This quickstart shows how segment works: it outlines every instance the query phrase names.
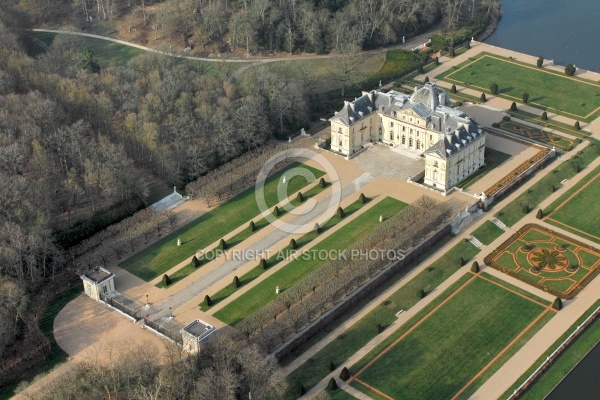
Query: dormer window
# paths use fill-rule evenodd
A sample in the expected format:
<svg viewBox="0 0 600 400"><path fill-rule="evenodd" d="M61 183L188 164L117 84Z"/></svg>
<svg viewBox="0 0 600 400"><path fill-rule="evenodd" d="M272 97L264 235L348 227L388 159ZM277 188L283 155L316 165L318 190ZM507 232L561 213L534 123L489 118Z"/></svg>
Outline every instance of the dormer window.
<svg viewBox="0 0 600 400"><path fill-rule="evenodd" d="M397 116L397 112L395 111L393 111L393 115L395 119Z"/></svg>

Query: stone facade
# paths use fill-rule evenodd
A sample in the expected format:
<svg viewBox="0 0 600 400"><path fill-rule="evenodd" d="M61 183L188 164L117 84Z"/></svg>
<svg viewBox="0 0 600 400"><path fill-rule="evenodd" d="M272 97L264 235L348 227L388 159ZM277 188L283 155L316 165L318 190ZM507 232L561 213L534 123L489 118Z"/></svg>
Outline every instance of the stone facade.
<svg viewBox="0 0 600 400"><path fill-rule="evenodd" d="M344 107L331 118L331 150L350 157L360 150L369 142L381 142L394 147L399 146L425 158L425 170L424 183L441 191L447 191L472 174L484 165L485 133L473 119L461 111L451 108L448 94L433 83L426 83L423 87L416 88L411 96L394 91L386 93L377 91L363 92L362 96L351 102L345 102Z"/></svg>
<svg viewBox="0 0 600 400"><path fill-rule="evenodd" d="M182 346L184 350L191 354L195 354L201 350L201 342L217 330L211 325L199 319L196 319L186 326L180 331L182 336Z"/></svg>
<svg viewBox="0 0 600 400"><path fill-rule="evenodd" d="M84 290L87 295L95 300L100 301L102 295L106 295L115 291L114 280L115 275L109 271L101 267L97 267L90 270L85 274L81 276L84 286Z"/></svg>

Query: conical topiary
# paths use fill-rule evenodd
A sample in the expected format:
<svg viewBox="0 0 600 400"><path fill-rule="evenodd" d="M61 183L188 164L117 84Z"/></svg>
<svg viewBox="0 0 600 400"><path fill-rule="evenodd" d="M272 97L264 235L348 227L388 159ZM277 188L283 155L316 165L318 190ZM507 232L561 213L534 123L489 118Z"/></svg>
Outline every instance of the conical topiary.
<svg viewBox="0 0 600 400"><path fill-rule="evenodd" d="M536 214L536 218L538 219L542 219L543 217L543 211L542 209L538 209L537 213Z"/></svg>
<svg viewBox="0 0 600 400"><path fill-rule="evenodd" d="M554 301L552 305L552 307L556 310L561 310L562 308L562 302L561 298L557 297Z"/></svg>
<svg viewBox="0 0 600 400"><path fill-rule="evenodd" d="M315 223L315 228L314 228L316 233L318 234L321 233L321 228L319 224L317 223Z"/></svg>
<svg viewBox="0 0 600 400"><path fill-rule="evenodd" d="M205 295L204 302L204 303L206 306L210 306L212 305L212 301L209 295Z"/></svg>
<svg viewBox="0 0 600 400"><path fill-rule="evenodd" d="M257 229L256 228L254 221L250 221L249 225L249 229L252 233L253 232Z"/></svg>
<svg viewBox="0 0 600 400"><path fill-rule="evenodd" d="M359 196L359 201L362 205L363 204L366 202L366 198L364 194L365 193L361 193Z"/></svg>
<svg viewBox="0 0 600 400"><path fill-rule="evenodd" d="M341 372L340 375L340 379L344 381L346 381L350 378L350 374L348 369L346 368L348 367L344 367Z"/></svg>
<svg viewBox="0 0 600 400"><path fill-rule="evenodd" d="M471 272L476 273L478 273L480 271L478 262L476 261L475 260L472 264L471 268Z"/></svg>
<svg viewBox="0 0 600 400"><path fill-rule="evenodd" d="M240 282L238 276L234 276L233 282L233 286L236 288L239 288L240 286Z"/></svg>
<svg viewBox="0 0 600 400"><path fill-rule="evenodd" d="M165 286L169 286L171 284L171 280L169 276L166 274L164 274L162 280L162 281Z"/></svg>
<svg viewBox="0 0 600 400"><path fill-rule="evenodd" d="M297 249L297 243L293 237L290 241L289 248L294 250Z"/></svg>
<svg viewBox="0 0 600 400"><path fill-rule="evenodd" d="M424 80L424 83L428 83L429 81L429 79L427 75Z"/></svg>
<svg viewBox="0 0 600 400"><path fill-rule="evenodd" d="M576 130L580 130L580 122L578 121L576 121L574 125L574 127Z"/></svg>
<svg viewBox="0 0 600 400"><path fill-rule="evenodd" d="M512 102L512 103L510 107L510 111L517 111L517 106L515 102Z"/></svg>
<svg viewBox="0 0 600 400"><path fill-rule="evenodd" d="M192 267L196 268L200 266L200 262L198 258L194 255L191 262Z"/></svg>
<svg viewBox="0 0 600 400"><path fill-rule="evenodd" d="M319 181L319 186L322 188L324 188L326 184L325 180L323 180L325 179L321 177Z"/></svg>
<svg viewBox="0 0 600 400"><path fill-rule="evenodd" d="M547 121L548 119L547 113L545 110L542 114L541 118L543 121Z"/></svg>
<svg viewBox="0 0 600 400"><path fill-rule="evenodd" d="M299 395L301 396L305 394L306 392L306 391L303 385L300 385L299 388Z"/></svg>
<svg viewBox="0 0 600 400"><path fill-rule="evenodd" d="M302 202L304 201L304 197L302 193L303 192L298 192L296 199L297 201Z"/></svg>
<svg viewBox="0 0 600 400"><path fill-rule="evenodd" d="M457 89L455 84L453 84L451 88L451 93L457 93Z"/></svg>
<svg viewBox="0 0 600 400"><path fill-rule="evenodd" d="M227 244L225 240L223 239L221 239L219 243L219 247L222 251L223 250L227 249Z"/></svg>
<svg viewBox="0 0 600 400"><path fill-rule="evenodd" d="M486 102L487 98L486 100L486 96L485 93L481 93L480 100L482 102Z"/></svg>
<svg viewBox="0 0 600 400"><path fill-rule="evenodd" d="M259 264L260 266L263 270L266 270L268 266L267 263L267 261L263 258L262 257Z"/></svg>
<svg viewBox="0 0 600 400"><path fill-rule="evenodd" d="M334 371L335 370L335 366L333 362L331 361L330 360L329 369L330 371Z"/></svg>
<svg viewBox="0 0 600 400"><path fill-rule="evenodd" d="M328 383L327 388L329 390L336 390L338 388L336 380L332 377Z"/></svg>
<svg viewBox="0 0 600 400"><path fill-rule="evenodd" d="M344 218L344 210L340 207L338 207L337 212L337 216L340 218Z"/></svg>
<svg viewBox="0 0 600 400"><path fill-rule="evenodd" d="M273 210L273 215L277 217L280 215L280 212L278 207L276 205Z"/></svg>
<svg viewBox="0 0 600 400"><path fill-rule="evenodd" d="M424 289L420 289L418 292L418 294L419 298L423 299L426 295L426 293Z"/></svg>

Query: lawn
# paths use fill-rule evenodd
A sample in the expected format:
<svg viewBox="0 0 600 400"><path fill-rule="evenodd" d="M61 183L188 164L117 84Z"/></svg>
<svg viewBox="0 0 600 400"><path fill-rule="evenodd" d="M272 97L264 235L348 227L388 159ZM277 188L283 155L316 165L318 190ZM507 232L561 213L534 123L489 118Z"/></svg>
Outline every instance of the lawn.
<svg viewBox="0 0 600 400"><path fill-rule="evenodd" d="M486 221L471 234L473 236L481 242L486 245L490 244L505 232L492 222L490 221Z"/></svg>
<svg viewBox="0 0 600 400"><path fill-rule="evenodd" d="M393 398L412 399L434 398L439 399L450 398L470 386L470 380L481 371L516 338L547 310L542 306L485 280L476 277L472 280L432 314L415 322L411 329L400 336L393 335L367 355L359 364L363 365L379 356L376 360L356 377ZM361 382L353 381L352 385L362 391ZM397 340L390 348L390 340Z"/></svg>
<svg viewBox="0 0 600 400"><path fill-rule="evenodd" d="M579 138L585 138L590 136L590 132L582 130L576 130L573 125L571 125L558 121L554 119L542 120L540 115L535 114L524 111L519 109L515 111L508 111L511 117L513 117L542 126L549 129L553 129Z"/></svg>
<svg viewBox="0 0 600 400"><path fill-rule="evenodd" d="M490 93L489 87L495 82L499 88L498 95L522 103L522 96L525 92L529 93L528 104L543 109L555 111L575 119L591 121L598 115L600 104L600 84L574 77L568 77L557 72L518 62L494 55L488 54L483 54L475 60L470 60L443 74L438 77L452 83L457 83L470 88Z"/></svg>
<svg viewBox="0 0 600 400"><path fill-rule="evenodd" d="M282 291L288 289L301 279L327 262L326 258L326 257L300 256L258 284L214 314L216 318L230 325L237 323L276 298L274 287L279 286ZM382 215L386 219L397 213L405 207L406 203L387 197L350 222L345 226L311 248L311 252L318 250L319 252L328 251L342 251L366 235L379 223L379 216Z"/></svg>
<svg viewBox="0 0 600 400"><path fill-rule="evenodd" d="M537 206L557 189L560 188L562 179L570 179L578 173L577 169L583 169L597 157L600 155L600 141L590 138L590 144L567 161L559 165L529 189L499 211L495 216L508 226L512 226L517 222L525 215L525 206L528 205L530 210Z"/></svg>
<svg viewBox="0 0 600 400"><path fill-rule="evenodd" d="M485 161L485 165L481 168L475 173L459 184L457 186L461 188L467 188L471 186L493 170L498 167L511 157L511 155L490 148L486 148L484 155Z"/></svg>
<svg viewBox="0 0 600 400"><path fill-rule="evenodd" d="M575 234L593 241L600 243L600 206L597 199L600 198L600 166L590 173L583 179L551 205L547 211L548 215L545 221L551 224L567 230Z"/></svg>
<svg viewBox="0 0 600 400"><path fill-rule="evenodd" d="M460 242L389 297L364 317L358 321L289 375L287 379L289 386L287 398L292 398L296 390L301 384L308 390L322 379L330 372L328 368L331 361L337 366L342 364L353 354L365 345L378 334L377 325L381 324L386 329L397 319L396 314L399 310L407 311L421 300L420 291L424 289L427 294L432 291L460 268L460 257L469 260L476 256L480 250L468 242ZM464 283L469 277L465 275Z"/></svg>
<svg viewBox="0 0 600 400"><path fill-rule="evenodd" d="M253 219L261 212L256 202L254 187L250 187L242 193L218 207L208 212L149 247L121 263L120 266L144 280L149 281L160 275L179 263L194 255L196 251L204 248L222 238L230 232ZM303 165L298 163L292 163L286 168L268 178L265 185L265 198L267 205L271 207L278 203L277 194L278 183L281 178L288 170ZM304 179L298 175L288 181L288 195L295 192L310 184ZM317 178L323 176L324 172L308 166L302 166L309 169ZM181 246L176 245L177 239L181 239Z"/></svg>
<svg viewBox="0 0 600 400"><path fill-rule="evenodd" d="M499 125L502 130L530 139L534 140L543 144L556 147L564 151L569 151L578 144L575 140L566 138L557 134L552 134L546 131L526 125L521 124L513 121L500 121Z"/></svg>
<svg viewBox="0 0 600 400"><path fill-rule="evenodd" d="M588 247L574 240L536 225L526 225L485 258L485 263L496 269L506 272L510 272L518 278L536 287L545 288L554 294L563 298L572 298L600 269L600 251Z"/></svg>

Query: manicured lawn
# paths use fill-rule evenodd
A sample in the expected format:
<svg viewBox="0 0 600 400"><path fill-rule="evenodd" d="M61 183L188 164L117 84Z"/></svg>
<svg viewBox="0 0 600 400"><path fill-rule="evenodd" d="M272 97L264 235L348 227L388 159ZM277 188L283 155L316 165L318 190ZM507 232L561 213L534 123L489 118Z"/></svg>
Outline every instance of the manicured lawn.
<svg viewBox="0 0 600 400"><path fill-rule="evenodd" d="M487 246L504 233L505 232L492 222L490 221L486 221L478 228L471 235Z"/></svg>
<svg viewBox="0 0 600 400"><path fill-rule="evenodd" d="M397 318L395 314L400 310L408 310L421 300L420 293L422 289L429 293L460 268L460 257L470 261L480 250L468 242L459 242L456 246L439 258L425 270L416 276L369 313L349 328L287 377L289 388L287 398L293 398L294 391L302 384L307 389L311 388L329 373L329 363L332 362L336 365L340 365L377 335L377 325L380 324L385 328L389 327ZM463 283L470 277L466 274L461 282Z"/></svg>
<svg viewBox="0 0 600 400"><path fill-rule="evenodd" d="M274 287L279 286L282 291L288 289L298 281L327 262L326 257L315 257L311 255L307 257L300 256L272 275L214 314L216 318L230 325L235 324L276 298ZM384 199L361 215L357 217L341 229L311 248L311 251L341 251L347 248L368 233L378 224L380 215L387 219L404 208L406 204L390 197Z"/></svg>
<svg viewBox="0 0 600 400"><path fill-rule="evenodd" d="M240 285L238 289L232 283L215 294L210 296L213 304L209 307L204 302L200 304L200 309L204 312L224 300L240 288L245 286L253 281L266 271L259 265L240 277ZM343 220L336 215L335 215L325 224L321 228L319 233L312 231L304 235L297 240L297 250L303 248L313 240L333 227ZM288 257L292 252L288 245L281 253L274 254L266 260L267 265L267 269L272 268ZM358 200L344 209L345 215L344 219L349 217L361 208L364 205ZM367 202L370 200L366 198Z"/></svg>
<svg viewBox="0 0 600 400"><path fill-rule="evenodd" d="M419 325L406 335L358 376L359 379L392 397L400 399L449 398L458 392L518 335L543 312L545 308L496 285L479 278L475 278L429 317L419 321ZM387 349L391 341L400 337L393 335L367 355L358 365L364 365ZM364 386L355 381L351 384L360 390Z"/></svg>
<svg viewBox="0 0 600 400"><path fill-rule="evenodd" d="M569 134L579 138L585 138L590 136L590 132L582 130L576 130L573 125L571 125L558 121L554 119L549 119L545 121L541 119L541 115L534 114L519 109L515 111L508 111L511 117L513 117L542 126L546 128L557 130L563 133Z"/></svg>
<svg viewBox="0 0 600 400"><path fill-rule="evenodd" d="M547 222L593 241L600 243L600 203L597 202L600 197L600 167L594 170L587 176L550 206L548 212L552 211L545 220Z"/></svg>
<svg viewBox="0 0 600 400"><path fill-rule="evenodd" d="M568 151L577 144L575 140L572 140L556 134L552 134L549 132L518 123L513 121L500 121L499 124L501 129L513 134L525 137L547 145L556 147L564 151Z"/></svg>
<svg viewBox="0 0 600 400"><path fill-rule="evenodd" d="M600 85L591 81L566 76L557 72L518 62L494 55L484 54L474 60L470 60L438 77L452 83L457 83L470 88L490 93L489 88L495 82L499 87L498 95L522 103L522 96L525 92L529 93L529 105L545 109L559 110L566 115L576 119L591 121L598 113L598 107L600 107Z"/></svg>
<svg viewBox="0 0 600 400"><path fill-rule="evenodd" d="M587 328L555 361L519 398L527 400L533 400L545 398L549 393L572 369L583 357L584 355L600 341L600 319L597 319L594 323ZM505 392L501 398L508 398L541 364L577 328L600 304L600 299L581 317L541 356L534 363L521 377L518 381Z"/></svg>
<svg viewBox="0 0 600 400"><path fill-rule="evenodd" d="M519 231L519 235L509 239L496 250L485 258L485 263L499 270L510 270L514 272L524 281L534 286L541 287L546 287L556 290L561 297L566 298L572 297L575 284L586 285L582 282L586 277L594 275L600 267L600 252L582 245L565 236L551 232L537 225L529 225Z"/></svg>
<svg viewBox="0 0 600 400"><path fill-rule="evenodd" d="M232 199L199 217L194 221L167 236L153 245L121 263L120 266L144 280L149 281L190 257L197 251L217 241L231 231L255 218L260 212L255 197L255 188L251 187ZM277 194L277 185L283 174L290 169L302 165L298 163L292 163L291 165L268 178L265 185L265 198L267 205L271 207L278 203ZM289 180L288 187L288 195L295 192L310 184L304 178L297 176ZM317 177L324 175L322 171L304 165ZM180 237L182 243L179 247L175 244Z"/></svg>
<svg viewBox="0 0 600 400"><path fill-rule="evenodd" d="M463 188L467 188L471 186L482 178L486 175L491 171L498 167L507 160L511 157L510 155L490 148L486 148L484 154L485 162L485 166L481 168L474 174L456 186Z"/></svg>
<svg viewBox="0 0 600 400"><path fill-rule="evenodd" d="M525 214L524 206L527 205L532 209L538 205L549 196L553 193L553 187L556 189L560 188L562 179L569 179L577 174L577 165L581 169L585 168L591 162L600 154L600 141L590 138L591 143L576 155L567 161L559 165L529 189L499 211L495 216L508 226L512 226L522 218Z"/></svg>

